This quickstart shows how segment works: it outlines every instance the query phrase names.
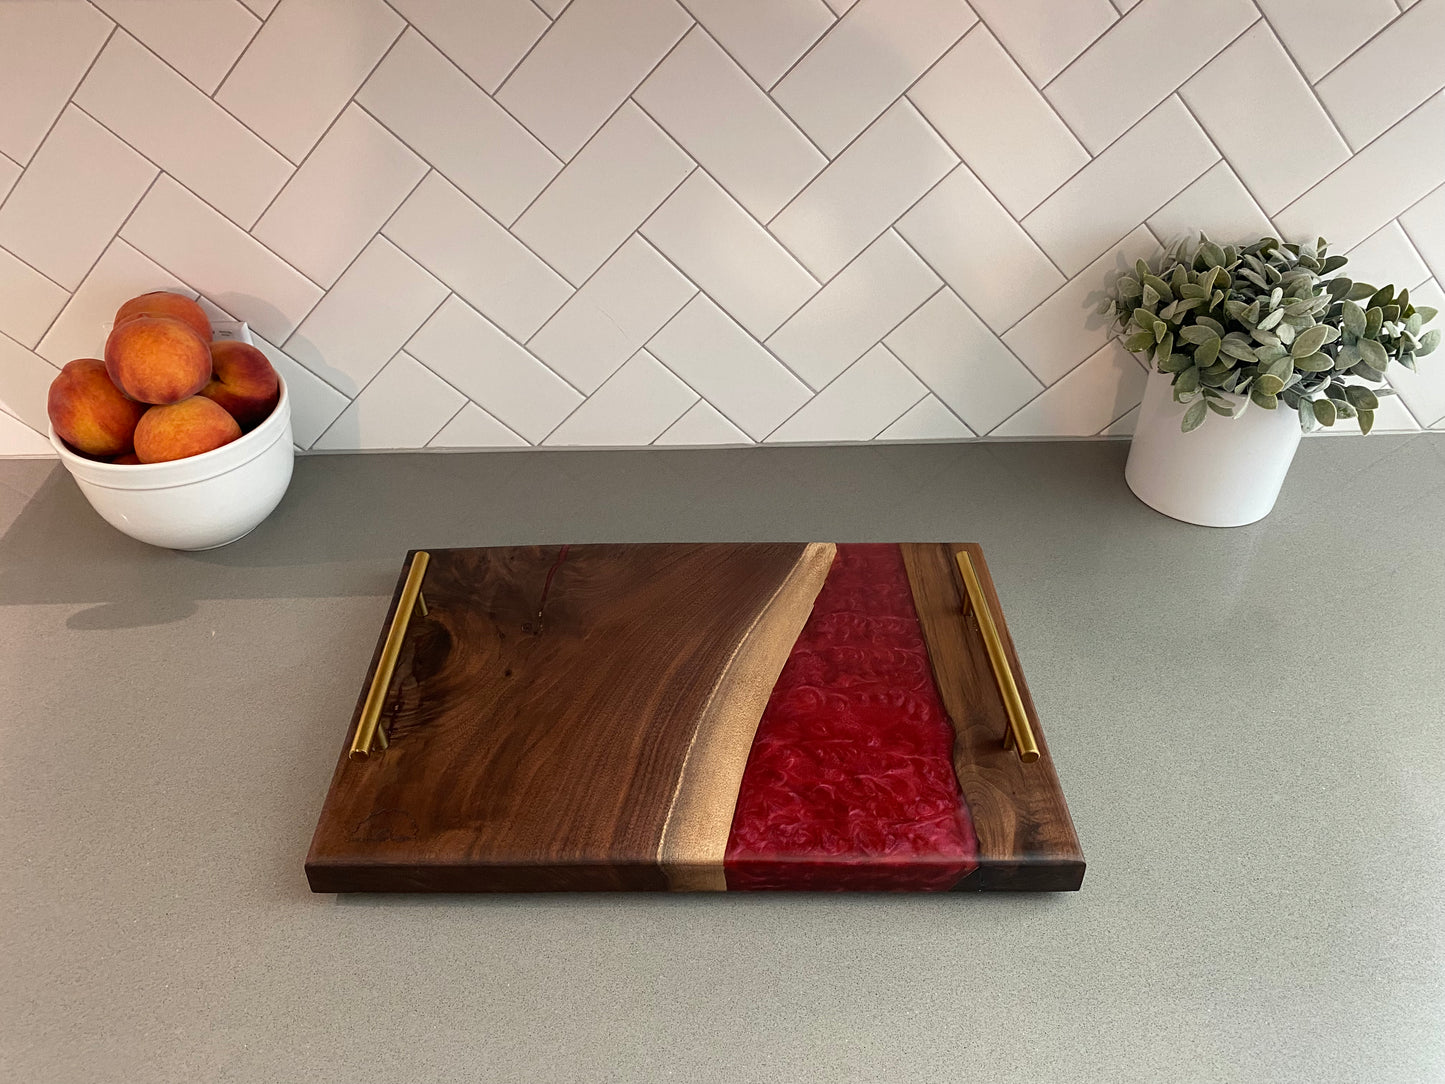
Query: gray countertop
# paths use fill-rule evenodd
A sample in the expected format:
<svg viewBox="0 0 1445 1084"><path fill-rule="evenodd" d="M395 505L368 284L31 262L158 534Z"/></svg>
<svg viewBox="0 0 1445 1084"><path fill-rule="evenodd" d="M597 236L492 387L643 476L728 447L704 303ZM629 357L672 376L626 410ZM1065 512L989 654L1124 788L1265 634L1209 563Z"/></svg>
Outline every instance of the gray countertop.
<svg viewBox="0 0 1445 1084"><path fill-rule="evenodd" d="M1137 503L1122 483L1123 443L306 457L280 510L248 539L209 554L176 554L133 543L101 523L55 463L0 461L0 976L0 1078L17 1081L759 1081L1420 1082L1445 1076L1445 439L1379 437L1306 441L1275 514L1253 527L1217 531L1174 523ZM301 863L406 548L571 540L973 539L984 544L1090 865L1082 893L1057 896L336 898L309 894Z"/></svg>

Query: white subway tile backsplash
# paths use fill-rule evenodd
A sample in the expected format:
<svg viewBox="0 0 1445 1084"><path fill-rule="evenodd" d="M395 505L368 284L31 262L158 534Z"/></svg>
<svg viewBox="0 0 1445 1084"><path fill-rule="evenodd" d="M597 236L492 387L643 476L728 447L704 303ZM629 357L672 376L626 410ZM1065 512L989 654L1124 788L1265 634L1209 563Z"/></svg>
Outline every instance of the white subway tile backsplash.
<svg viewBox="0 0 1445 1084"><path fill-rule="evenodd" d="M1248 243L1276 232L1268 218L1241 183L1228 162L1221 160L1147 219L1147 224L1159 240L1166 243L1182 235L1202 232L1221 243Z"/></svg>
<svg viewBox="0 0 1445 1084"><path fill-rule="evenodd" d="M255 237L321 286L330 288L427 172L427 165L359 107L352 104L345 110L251 231Z"/></svg>
<svg viewBox="0 0 1445 1084"><path fill-rule="evenodd" d="M767 340L769 348L815 390L830 382L920 306L942 284L936 274L892 231L883 235L833 279Z"/></svg>
<svg viewBox="0 0 1445 1084"><path fill-rule="evenodd" d="M4 200L23 172L19 165L6 157L0 155L0 201Z"/></svg>
<svg viewBox="0 0 1445 1084"><path fill-rule="evenodd" d="M768 443L810 443L864 441L873 439L921 400L929 391L880 343L856 362L768 437Z"/></svg>
<svg viewBox="0 0 1445 1084"><path fill-rule="evenodd" d="M49 0L11 0L0 4L0 152L20 163L28 162L112 31L113 23L96 8L86 3L56 3Z"/></svg>
<svg viewBox="0 0 1445 1084"><path fill-rule="evenodd" d="M215 95L218 102L295 163L308 153L402 31L405 22L382 0L281 0ZM286 93L291 87L304 87L304 93Z"/></svg>
<svg viewBox="0 0 1445 1084"><path fill-rule="evenodd" d="M302 449L309 448L347 407L350 400L338 390L294 360L278 347L253 332L252 337L254 343L267 357L285 382L291 406L293 439Z"/></svg>
<svg viewBox="0 0 1445 1084"><path fill-rule="evenodd" d="M547 15L529 0L390 0L393 7L485 91L493 93L550 25Z"/></svg>
<svg viewBox="0 0 1445 1084"><path fill-rule="evenodd" d="M840 19L799 63L773 88L772 97L829 156L835 156L879 116L977 20L964 0L861 0Z"/></svg>
<svg viewBox="0 0 1445 1084"><path fill-rule="evenodd" d="M831 278L903 214L955 166L959 160L911 104L901 100L843 152L769 224L771 230L821 282Z"/></svg>
<svg viewBox="0 0 1445 1084"><path fill-rule="evenodd" d="M1380 285L1388 284L1411 289L1431 278L1431 271L1402 225L1420 235L1421 244L1426 245L1441 258L1441 268L1445 272L1445 226L1438 217L1445 208L1445 189L1433 196L1434 206L1427 209L1428 198L1397 221L1393 221L1345 253L1349 261L1341 273L1354 280ZM1415 211L1422 209L1431 212L1431 217L1411 218ZM1417 221L1423 229L1416 229Z"/></svg>
<svg viewBox="0 0 1445 1084"><path fill-rule="evenodd" d="M391 359L311 447L323 450L420 448L428 444L468 401L465 396L406 353L401 352Z"/></svg>
<svg viewBox="0 0 1445 1084"><path fill-rule="evenodd" d="M698 21L747 72L764 89L772 87L834 22L834 16L822 0L683 0L683 4Z"/></svg>
<svg viewBox="0 0 1445 1084"><path fill-rule="evenodd" d="M954 293L941 290L884 340L886 346L944 403L977 433L986 433L1043 390L1043 385Z"/></svg>
<svg viewBox="0 0 1445 1084"><path fill-rule="evenodd" d="M1407 237L1405 248L1417 253L1437 281L1445 281L1445 185L1431 193L1400 216L1398 224L1392 223L1380 232L1388 236L1392 230ZM1396 281L1390 275L1402 278L1419 274L1419 267L1409 259L1409 253L1401 251L1398 257L1399 269L1380 275L1378 281ZM1366 281L1377 281L1365 275ZM1370 245L1368 240L1359 247Z"/></svg>
<svg viewBox="0 0 1445 1084"><path fill-rule="evenodd" d="M1090 160L1087 152L984 25L975 27L909 91L908 97L1015 219L1028 213Z"/></svg>
<svg viewBox="0 0 1445 1084"><path fill-rule="evenodd" d="M213 94L259 28L260 21L237 0L91 0L103 11L204 92Z"/></svg>
<svg viewBox="0 0 1445 1084"><path fill-rule="evenodd" d="M158 171L134 150L72 105L62 114L0 210L0 244L69 291L75 289L154 180Z"/></svg>
<svg viewBox="0 0 1445 1084"><path fill-rule="evenodd" d="M1093 436L1137 405L1142 397L1146 376L1145 371L1117 340L1110 340L1092 356L995 429L991 435L1003 437L1041 436L1060 437Z"/></svg>
<svg viewBox="0 0 1445 1084"><path fill-rule="evenodd" d="M280 154L122 30L116 32L74 95L76 104L187 188L243 228L249 228L291 175L291 166Z"/></svg>
<svg viewBox="0 0 1445 1084"><path fill-rule="evenodd" d="M546 445L592 447L616 445L633 446L651 444L698 400L697 394L644 350L638 353L618 370L546 439Z"/></svg>
<svg viewBox="0 0 1445 1084"><path fill-rule="evenodd" d="M701 28L694 28L635 93L633 98L738 202L761 221L767 221L787 204L826 164L826 159L756 85Z"/></svg>
<svg viewBox="0 0 1445 1084"><path fill-rule="evenodd" d="M393 244L380 236L372 242L283 345L292 358L351 397L359 393L425 322L448 295L445 286Z"/></svg>
<svg viewBox="0 0 1445 1084"><path fill-rule="evenodd" d="M1023 226L1066 275L1072 276L1209 169L1221 156L1177 97L1170 97L1022 220Z"/></svg>
<svg viewBox="0 0 1445 1084"><path fill-rule="evenodd" d="M877 440L911 442L967 439L974 436L973 432L933 395L929 395L881 433Z"/></svg>
<svg viewBox="0 0 1445 1084"><path fill-rule="evenodd" d="M698 286L755 336L764 339L818 290L818 283L777 241L704 173L695 171L643 225L639 231Z"/></svg>
<svg viewBox="0 0 1445 1084"><path fill-rule="evenodd" d="M699 399L695 404L655 440L654 444L660 446L722 446L751 444L750 439L705 400Z"/></svg>
<svg viewBox="0 0 1445 1084"><path fill-rule="evenodd" d="M1113 25L1117 18L1106 0L1000 0L971 0L972 6L1037 87L1044 87Z"/></svg>
<svg viewBox="0 0 1445 1084"><path fill-rule="evenodd" d="M1255 0L1310 83L1317 82L1398 15L1394 0Z"/></svg>
<svg viewBox="0 0 1445 1084"><path fill-rule="evenodd" d="M528 55L501 86L496 99L557 155L569 160L688 30L691 20L686 11L672 0L573 0Z"/></svg>
<svg viewBox="0 0 1445 1084"><path fill-rule="evenodd" d="M537 5L548 15L554 19L561 15L563 11L569 4L571 0L536 0Z"/></svg>
<svg viewBox="0 0 1445 1084"><path fill-rule="evenodd" d="M279 0L242 0L246 7L259 17L263 19L269 16L276 6Z"/></svg>
<svg viewBox="0 0 1445 1084"><path fill-rule="evenodd" d="M525 246L438 174L434 173L425 178L384 228L383 234L427 268L474 307L519 340L530 338L560 307L573 292L566 282Z"/></svg>
<svg viewBox="0 0 1445 1084"><path fill-rule="evenodd" d="M58 374L59 369L11 338L0 333L0 408L28 426L39 435L45 433L48 424L47 403L49 385Z"/></svg>
<svg viewBox="0 0 1445 1084"><path fill-rule="evenodd" d="M53 454L47 439L23 423L0 411L0 456L31 457L49 456Z"/></svg>
<svg viewBox="0 0 1445 1084"><path fill-rule="evenodd" d="M1044 94L1091 153L1099 154L1259 18L1259 11L1250 0L1213 0L1205 18L1195 0L1148 0L1119 20L1083 55L1044 89ZM1165 43L1169 63L1157 62ZM1128 70L1128 79L1119 75Z"/></svg>
<svg viewBox="0 0 1445 1084"><path fill-rule="evenodd" d="M638 107L629 101L604 125L512 227L512 233L573 284L578 286L600 267L683 180L694 167L692 160Z"/></svg>
<svg viewBox="0 0 1445 1084"><path fill-rule="evenodd" d="M0 333L10 337L25 347L33 349L70 297L67 291L6 250L0 247Z"/></svg>
<svg viewBox="0 0 1445 1084"><path fill-rule="evenodd" d="M1027 234L965 166L957 168L898 221L896 230L996 333L1004 331L1064 284L1064 277Z"/></svg>
<svg viewBox="0 0 1445 1084"><path fill-rule="evenodd" d="M643 239L633 236L598 270L527 344L528 349L583 392L591 393L629 359L696 294L696 287Z"/></svg>
<svg viewBox="0 0 1445 1084"><path fill-rule="evenodd" d="M1445 52L1445 0L1421 0L1340 64L1314 88L1353 148L1361 148L1409 113L1414 107L1445 87L1445 66L1438 61Z"/></svg>
<svg viewBox="0 0 1445 1084"><path fill-rule="evenodd" d="M428 443L428 447L469 449L486 448L527 447L527 442L474 403L469 401Z"/></svg>
<svg viewBox="0 0 1445 1084"><path fill-rule="evenodd" d="M769 352L704 295L698 293L648 344L648 350L750 437L761 440L810 398L811 392Z"/></svg>
<svg viewBox="0 0 1445 1084"><path fill-rule="evenodd" d="M487 410L506 426L533 444L538 443L584 400L579 393L479 313L454 296L448 299L406 346L409 353L476 402L487 404Z"/></svg>
<svg viewBox="0 0 1445 1084"><path fill-rule="evenodd" d="M355 100L482 208L510 224L558 173L563 164L418 33L408 29L361 89Z"/></svg>

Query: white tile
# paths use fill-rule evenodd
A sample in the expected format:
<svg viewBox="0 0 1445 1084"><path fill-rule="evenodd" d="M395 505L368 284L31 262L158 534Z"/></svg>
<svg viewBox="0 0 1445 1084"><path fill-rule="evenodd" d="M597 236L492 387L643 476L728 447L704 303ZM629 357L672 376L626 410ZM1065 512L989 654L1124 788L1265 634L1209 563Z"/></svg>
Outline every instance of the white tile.
<svg viewBox="0 0 1445 1084"><path fill-rule="evenodd" d="M1149 0L1118 21L1094 45L1044 89L1045 95L1091 153L1100 152L1203 66L1260 16L1251 0L1213 0L1205 19L1194 0ZM1158 63L1161 43L1167 43L1168 63Z"/></svg>
<svg viewBox="0 0 1445 1084"><path fill-rule="evenodd" d="M569 284L443 178L433 172L404 203L384 229L385 235L490 319L520 340L527 340L555 313L573 292Z"/></svg>
<svg viewBox="0 0 1445 1084"><path fill-rule="evenodd" d="M973 29L907 93L909 98L1014 217L1023 217L1090 160L1086 151L982 23Z"/></svg>
<svg viewBox="0 0 1445 1084"><path fill-rule="evenodd" d="M1445 351L1444 347L1418 361L1418 372L1412 372L1399 365L1390 365L1388 373L1388 380L1417 422L1424 426L1434 426L1445 420ZM1433 279L1420 288L1411 292L1412 301L1418 305L1427 305L1445 313L1445 293ZM1445 328L1445 317L1438 316L1429 328Z"/></svg>
<svg viewBox="0 0 1445 1084"><path fill-rule="evenodd" d="M48 424L47 409L47 397L50 384L59 373L59 369L9 337L0 334L0 407L38 432L44 433Z"/></svg>
<svg viewBox="0 0 1445 1084"><path fill-rule="evenodd" d="M1213 239L1223 243L1246 243L1276 233L1268 218L1235 175L1228 162L1221 160L1147 219L1147 224L1159 239L1167 243L1181 235L1202 230Z"/></svg>
<svg viewBox="0 0 1445 1084"><path fill-rule="evenodd" d="M818 285L808 272L711 179L700 171L693 173L641 228L640 232L734 318L758 338L765 338L817 291Z"/></svg>
<svg viewBox="0 0 1445 1084"><path fill-rule="evenodd" d="M275 9L279 0L241 0L254 14L263 19L269 16L271 12Z"/></svg>
<svg viewBox="0 0 1445 1084"><path fill-rule="evenodd" d="M1002 332L1064 284L1064 277L1018 224L965 167L958 168L899 220L896 229L995 332Z"/></svg>
<svg viewBox="0 0 1445 1084"><path fill-rule="evenodd" d="M1400 215L1399 225L1408 236L1407 248L1417 251L1438 281L1445 281L1445 184ZM1397 255L1391 254L1390 259L1398 259L1400 269L1390 273L1405 278L1418 274L1418 270L1396 244ZM1383 275L1380 281L1395 281ZM1366 281L1376 281L1365 275Z"/></svg>
<svg viewBox="0 0 1445 1084"><path fill-rule="evenodd" d="M1112 334L1110 318L1097 312L1099 304L1119 273L1131 269L1137 259L1151 260L1159 253L1159 246L1146 227L1140 225L1121 242L1080 273L1002 336L1003 340L1020 360L1046 384L1051 384L1106 343Z"/></svg>
<svg viewBox="0 0 1445 1084"><path fill-rule="evenodd" d="M21 163L28 162L110 34L114 24L95 8L86 3L56 3L52 0L8 0L0 4L0 151Z"/></svg>
<svg viewBox="0 0 1445 1084"><path fill-rule="evenodd" d="M456 416L450 421L428 443L429 448L470 448L527 447L528 443L474 403L468 402Z"/></svg>
<svg viewBox="0 0 1445 1084"><path fill-rule="evenodd" d="M884 234L831 281L768 339L769 348L814 389L823 387L876 344L941 286L939 278L898 236L890 231Z"/></svg>
<svg viewBox="0 0 1445 1084"><path fill-rule="evenodd" d="M1316 85L1316 91L1353 147L1360 148L1379 135L1421 102L1445 86L1445 65L1440 58L1445 51L1445 0L1421 0L1352 55Z"/></svg>
<svg viewBox="0 0 1445 1084"><path fill-rule="evenodd" d="M619 445L634 446L650 444L699 400L697 394L644 350L633 357L593 394L545 440L546 445L594 447Z"/></svg>
<svg viewBox="0 0 1445 1084"><path fill-rule="evenodd" d="M1111 0L1115 7L1121 14L1126 14L1142 0Z"/></svg>
<svg viewBox="0 0 1445 1084"><path fill-rule="evenodd" d="M287 353L253 332L252 337L255 345L266 355L285 382L291 405L293 440L304 449L312 445L350 403L346 396L294 360Z"/></svg>
<svg viewBox="0 0 1445 1084"><path fill-rule="evenodd" d="M1193 182L1220 159L1219 153L1177 98L1171 96L1023 220L1023 226L1067 276L1073 275Z"/></svg>
<svg viewBox="0 0 1445 1084"><path fill-rule="evenodd" d="M1138 418L1139 409L1137 405L1121 417L1112 422L1101 430L1098 435L1102 437L1130 437L1134 434Z"/></svg>
<svg viewBox="0 0 1445 1084"><path fill-rule="evenodd" d="M560 15L570 2L570 0L536 0L539 6L550 16L554 19Z"/></svg>
<svg viewBox="0 0 1445 1084"><path fill-rule="evenodd" d="M887 112L837 158L771 222L770 229L816 277L825 282L884 231L955 166L957 157L908 101L901 101Z"/></svg>
<svg viewBox="0 0 1445 1084"><path fill-rule="evenodd" d="M92 0L96 5L170 65L206 93L213 93L258 29L260 21L237 0Z"/></svg>
<svg viewBox="0 0 1445 1084"><path fill-rule="evenodd" d="M773 89L773 97L828 156L835 156L879 116L977 20L963 0L860 0Z"/></svg>
<svg viewBox="0 0 1445 1084"><path fill-rule="evenodd" d="M692 160L635 104L628 102L603 126L511 228L513 233L574 285L579 285L592 274L676 188L693 168Z"/></svg>
<svg viewBox="0 0 1445 1084"><path fill-rule="evenodd" d="M1412 289L1431 277L1431 272L1398 220L1390 223L1346 253L1349 263L1339 272L1353 280L1382 285L1389 284ZM1435 217L1435 243L1443 272L1445 270L1445 226ZM1417 232L1407 213L1401 220L1410 224L1411 232ZM1445 201L1445 196L1437 196L1437 208ZM1421 232L1422 242L1429 235ZM1434 209L1435 216L1442 213Z"/></svg>
<svg viewBox="0 0 1445 1084"><path fill-rule="evenodd" d="M330 287L426 173L427 165L359 107L351 104L309 156L252 230L253 235L321 286Z"/></svg>
<svg viewBox="0 0 1445 1084"><path fill-rule="evenodd" d="M1260 7L1307 78L1312 82L1317 81L1399 14L1392 0L1257 0Z"/></svg>
<svg viewBox="0 0 1445 1084"><path fill-rule="evenodd" d="M569 160L686 32L692 22L687 13L672 0L573 0L528 56L504 82L496 99L557 155Z"/></svg>
<svg viewBox="0 0 1445 1084"><path fill-rule="evenodd" d="M241 226L249 228L291 175L291 165L279 154L123 31L117 31L75 94L77 104L193 192Z"/></svg>
<svg viewBox="0 0 1445 1084"><path fill-rule="evenodd" d="M903 441L907 442L968 439L974 436L973 432L933 395L929 395L913 407L880 434L877 439L885 441Z"/></svg>
<svg viewBox="0 0 1445 1084"><path fill-rule="evenodd" d="M884 340L887 347L949 407L976 432L987 432L1043 390L1041 384L1009 350L950 290L939 292Z"/></svg>
<svg viewBox="0 0 1445 1084"><path fill-rule="evenodd" d="M648 345L647 349L752 438L761 440L812 396L808 389L761 345L703 295L696 296Z"/></svg>
<svg viewBox="0 0 1445 1084"><path fill-rule="evenodd" d="M69 293L9 252L0 248L0 331L28 348L33 348L69 299Z"/></svg>
<svg viewBox="0 0 1445 1084"><path fill-rule="evenodd" d="M858 442L872 439L897 420L927 394L927 389L880 343L854 364L767 438L769 442Z"/></svg>
<svg viewBox="0 0 1445 1084"><path fill-rule="evenodd" d="M1105 0L976 0L970 0L974 8L1036 86L1042 87L1057 75L1115 22L1116 16Z"/></svg>
<svg viewBox="0 0 1445 1084"><path fill-rule="evenodd" d="M392 6L486 91L493 92L550 25L549 18L530 0L392 0Z"/></svg>
<svg viewBox="0 0 1445 1084"><path fill-rule="evenodd" d="M701 28L694 28L634 94L634 98L718 183L755 216L764 222L777 213L826 165L826 159L756 85Z"/></svg>
<svg viewBox="0 0 1445 1084"><path fill-rule="evenodd" d="M457 413L467 401L463 395L404 352L396 354L315 443L313 448L327 450L374 449L406 449L424 447Z"/></svg>
<svg viewBox="0 0 1445 1084"><path fill-rule="evenodd" d="M74 106L67 108L0 209L0 244L65 288L75 289L158 174L154 166Z"/></svg>
<svg viewBox="0 0 1445 1084"><path fill-rule="evenodd" d="M1289 239L1324 236L1340 251L1349 250L1437 187L1445 173L1445 95L1436 95L1273 218Z"/></svg>
<svg viewBox="0 0 1445 1084"><path fill-rule="evenodd" d="M846 14L859 0L824 0L836 16L840 17Z"/></svg>
<svg viewBox="0 0 1445 1084"><path fill-rule="evenodd" d="M685 7L750 75L764 88L771 87L833 23L835 17L821 0L683 0Z"/></svg>
<svg viewBox="0 0 1445 1084"><path fill-rule="evenodd" d="M120 232L127 242L241 319L249 322L262 335L274 341L283 340L321 297L321 289L167 176L159 177Z"/></svg>
<svg viewBox="0 0 1445 1084"><path fill-rule="evenodd" d="M1346 159L1350 152L1309 87L1291 63L1267 24L1260 20L1180 88L1181 98L1267 214L1281 209ZM1262 97L1271 103L1269 111L1257 108ZM1288 116L1288 124L1278 123L1281 116Z"/></svg>
<svg viewBox="0 0 1445 1084"><path fill-rule="evenodd" d="M0 457L20 457L53 456L53 451L46 438L23 423L5 414L0 413Z"/></svg>
<svg viewBox="0 0 1445 1084"><path fill-rule="evenodd" d="M990 433L994 437L1078 437L1094 435L1138 404L1143 394L1146 373L1117 340L1111 340L1087 360Z"/></svg>
<svg viewBox="0 0 1445 1084"><path fill-rule="evenodd" d="M456 297L449 298L407 346L408 351L516 433L532 443L538 443L582 401L582 396L510 338Z"/></svg>
<svg viewBox="0 0 1445 1084"><path fill-rule="evenodd" d="M217 101L295 163L309 152L401 32L405 22L382 0L282 0L216 93Z"/></svg>
<svg viewBox="0 0 1445 1084"><path fill-rule="evenodd" d="M119 306L131 297L157 290L174 290L194 299L196 293L172 274L118 238L109 245L79 288L71 297L36 349L39 354L59 367L76 358L100 357L106 336L102 326L111 322Z"/></svg>
<svg viewBox="0 0 1445 1084"><path fill-rule="evenodd" d="M283 346L294 359L348 395L356 395L377 374L440 305L448 293L445 286L386 239L375 238Z"/></svg>
<svg viewBox="0 0 1445 1084"><path fill-rule="evenodd" d="M21 175L22 171L20 166L4 156L0 156L0 201L3 201Z"/></svg>
<svg viewBox="0 0 1445 1084"><path fill-rule="evenodd" d="M527 344L528 349L583 392L590 393L629 359L695 295L697 289L641 237L633 237L577 292Z"/></svg>
<svg viewBox="0 0 1445 1084"><path fill-rule="evenodd" d="M559 161L418 34L407 31L359 92L356 100L408 145L485 209L510 224L562 168Z"/></svg>
<svg viewBox="0 0 1445 1084"><path fill-rule="evenodd" d="M653 442L658 446L722 446L751 444L749 437L730 422L706 401L700 399Z"/></svg>

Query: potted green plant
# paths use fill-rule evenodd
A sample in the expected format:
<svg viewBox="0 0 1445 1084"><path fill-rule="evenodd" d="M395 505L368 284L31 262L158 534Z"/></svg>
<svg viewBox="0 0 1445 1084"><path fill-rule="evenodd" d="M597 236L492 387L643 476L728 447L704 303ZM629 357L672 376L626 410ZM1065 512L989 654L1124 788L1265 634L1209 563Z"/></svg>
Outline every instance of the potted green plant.
<svg viewBox="0 0 1445 1084"><path fill-rule="evenodd" d="M1438 346L1440 331L1423 329L1437 311L1412 304L1407 291L1355 282L1340 272L1347 258L1329 254L1325 240L1299 246L1267 237L1243 247L1216 244L1202 235L1173 244L1153 266L1141 261L1117 279L1103 309L1113 313L1128 349L1146 357L1152 365L1126 467L1127 484L1148 505L1174 518L1208 526L1235 526L1257 521L1272 509L1303 432L1353 421L1368 434L1381 397L1394 393L1385 383L1389 363L1410 367Z"/></svg>

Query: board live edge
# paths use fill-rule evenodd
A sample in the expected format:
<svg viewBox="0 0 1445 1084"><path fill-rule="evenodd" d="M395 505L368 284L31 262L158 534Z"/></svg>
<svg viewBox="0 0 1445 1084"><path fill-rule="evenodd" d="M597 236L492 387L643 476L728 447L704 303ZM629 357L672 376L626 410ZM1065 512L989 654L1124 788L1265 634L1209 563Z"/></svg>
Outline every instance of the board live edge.
<svg viewBox="0 0 1445 1084"><path fill-rule="evenodd" d="M975 544L748 543L744 544L616 544L415 551L408 554L306 859L312 891L877 890L1076 890L1086 865L982 550Z"/></svg>

